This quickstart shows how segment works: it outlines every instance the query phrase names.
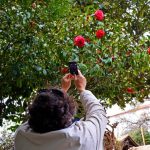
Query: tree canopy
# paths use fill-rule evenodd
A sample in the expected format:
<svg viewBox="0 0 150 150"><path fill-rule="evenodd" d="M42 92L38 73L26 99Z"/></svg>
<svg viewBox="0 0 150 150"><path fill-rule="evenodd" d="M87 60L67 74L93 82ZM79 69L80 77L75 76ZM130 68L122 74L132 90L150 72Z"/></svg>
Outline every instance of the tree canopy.
<svg viewBox="0 0 150 150"><path fill-rule="evenodd" d="M88 82L87 89L91 90L98 98L101 98L107 107L117 103L119 106L124 107L126 103L130 103L134 97L138 101L143 101L143 98L148 97L150 89L150 52L148 51L150 44L149 31L150 27L149 23L150 17L149 0L119 0L108 0L104 1L100 0L78 0L74 1L60 0L54 0L50 1L46 0L37 0L33 1L29 0L25 1L18 0L14 1L8 0L7 1L3 0L0 6L0 61L1 65L0 70L0 103L1 125L2 123L2 118L9 119L19 123L24 119L24 112L33 94L36 89L44 87L45 84L48 80L52 86L58 85L59 87L61 78L64 73L69 61L77 61L79 68L86 77ZM80 34L86 41L83 47L74 46L74 38ZM104 14L104 20L96 20L94 13L100 9ZM95 35L98 30L103 30L105 33L103 37L99 38ZM75 91L73 87L71 93Z"/></svg>

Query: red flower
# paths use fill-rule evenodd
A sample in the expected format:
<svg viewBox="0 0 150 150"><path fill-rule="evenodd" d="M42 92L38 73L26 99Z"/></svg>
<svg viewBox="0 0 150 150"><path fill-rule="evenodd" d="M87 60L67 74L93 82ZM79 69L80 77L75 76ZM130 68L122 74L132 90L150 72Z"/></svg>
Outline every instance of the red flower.
<svg viewBox="0 0 150 150"><path fill-rule="evenodd" d="M74 45L80 47L80 48L84 46L85 45L85 41L84 37L83 37L80 35L74 38Z"/></svg>
<svg viewBox="0 0 150 150"><path fill-rule="evenodd" d="M132 88L128 87L127 89L127 93L133 94L134 92L134 90Z"/></svg>
<svg viewBox="0 0 150 150"><path fill-rule="evenodd" d="M101 38L105 35L105 31L103 30L97 30L96 33L96 37L100 39Z"/></svg>
<svg viewBox="0 0 150 150"><path fill-rule="evenodd" d="M104 18L104 14L102 10L97 10L94 14L96 19L100 21L102 21Z"/></svg>
<svg viewBox="0 0 150 150"><path fill-rule="evenodd" d="M150 56L150 46L147 51L147 52Z"/></svg>
<svg viewBox="0 0 150 150"><path fill-rule="evenodd" d="M62 67L61 69L61 73L64 74L68 73L68 67Z"/></svg>

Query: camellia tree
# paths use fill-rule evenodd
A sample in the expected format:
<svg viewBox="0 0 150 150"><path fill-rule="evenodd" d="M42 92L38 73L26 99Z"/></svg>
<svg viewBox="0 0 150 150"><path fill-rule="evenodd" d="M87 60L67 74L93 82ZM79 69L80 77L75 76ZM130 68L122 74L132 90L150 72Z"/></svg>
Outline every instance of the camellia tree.
<svg viewBox="0 0 150 150"><path fill-rule="evenodd" d="M25 2L19 1L1 1L0 12L0 58L1 65L0 74L0 103L1 123L2 125L2 118L12 120L19 124L24 118L24 112L35 90L39 88L43 88L47 81L53 86L59 86L61 78L68 70L67 66L69 61L76 61L79 68L86 77L88 82L87 89L91 90L96 96L102 100L107 107L117 103L119 106L124 107L126 103L131 103L133 98L142 102L145 97L148 97L150 89L150 64L149 23L149 5L148 0L113 1L109 0L104 1L100 0L72 1L63 1L59 0L53 1L39 0L31 1L29 0ZM69 92L74 94L74 88Z"/></svg>

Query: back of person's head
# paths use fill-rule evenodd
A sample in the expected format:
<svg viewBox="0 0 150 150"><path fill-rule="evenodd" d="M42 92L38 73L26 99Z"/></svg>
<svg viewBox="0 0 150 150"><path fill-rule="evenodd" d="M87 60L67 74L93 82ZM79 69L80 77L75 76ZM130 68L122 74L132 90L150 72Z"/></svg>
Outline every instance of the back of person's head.
<svg viewBox="0 0 150 150"><path fill-rule="evenodd" d="M60 90L56 89L44 89L40 91L39 91L36 97L33 102L29 107L29 125L31 129L35 132L39 133L43 133L53 131L58 130L69 127L72 123L72 119L76 109L75 104L72 98L71 98L65 93Z"/></svg>

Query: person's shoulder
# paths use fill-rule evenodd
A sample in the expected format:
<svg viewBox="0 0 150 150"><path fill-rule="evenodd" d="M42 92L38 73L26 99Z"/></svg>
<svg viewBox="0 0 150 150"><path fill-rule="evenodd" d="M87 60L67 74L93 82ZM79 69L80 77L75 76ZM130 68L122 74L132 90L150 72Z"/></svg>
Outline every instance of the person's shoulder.
<svg viewBox="0 0 150 150"><path fill-rule="evenodd" d="M31 131L30 127L29 126L28 122L26 122L22 124L17 128L16 133L20 131L27 132L27 131Z"/></svg>
<svg viewBox="0 0 150 150"><path fill-rule="evenodd" d="M77 134L78 133L83 132L84 129L83 129L86 125L85 120L84 122L84 118L80 118L82 119L78 119L74 121L74 122L67 130L68 133L73 133Z"/></svg>

